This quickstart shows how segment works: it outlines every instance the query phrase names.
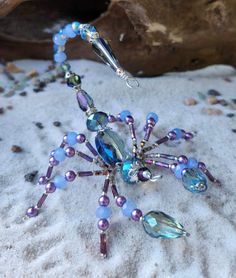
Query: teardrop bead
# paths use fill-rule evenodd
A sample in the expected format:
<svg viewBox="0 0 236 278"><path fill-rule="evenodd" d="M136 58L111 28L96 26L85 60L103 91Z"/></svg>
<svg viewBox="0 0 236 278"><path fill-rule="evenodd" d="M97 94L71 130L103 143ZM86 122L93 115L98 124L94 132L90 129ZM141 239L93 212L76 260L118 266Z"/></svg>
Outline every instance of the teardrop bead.
<svg viewBox="0 0 236 278"><path fill-rule="evenodd" d="M110 129L106 128L105 130L101 131L96 135L95 140L96 147L99 154L101 156L105 163L109 165L115 166L116 163L121 162L127 157L127 154L125 150L125 146L123 141L118 134Z"/></svg>
<svg viewBox="0 0 236 278"><path fill-rule="evenodd" d="M190 168L185 170L184 170L182 174L182 181L185 188L191 192L195 193L199 193L203 192L207 190L207 181L206 177L202 171L200 169L196 168Z"/></svg>
<svg viewBox="0 0 236 278"><path fill-rule="evenodd" d="M94 103L93 100L89 94L83 90L79 90L76 95L77 97L77 99L80 109L85 112L90 108L94 107Z"/></svg>
<svg viewBox="0 0 236 278"><path fill-rule="evenodd" d="M157 238L161 237L162 238L169 238L167 239L173 238L177 238L188 235L181 224L175 220L175 219L168 215L162 212L158 211L151 211L149 212L143 216L143 221L142 219L144 229L146 233L152 237Z"/></svg>

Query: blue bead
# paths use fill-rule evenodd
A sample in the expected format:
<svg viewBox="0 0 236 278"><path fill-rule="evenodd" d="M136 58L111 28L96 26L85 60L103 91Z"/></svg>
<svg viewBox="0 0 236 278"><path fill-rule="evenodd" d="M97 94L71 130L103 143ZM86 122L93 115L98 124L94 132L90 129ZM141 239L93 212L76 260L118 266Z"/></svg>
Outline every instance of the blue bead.
<svg viewBox="0 0 236 278"><path fill-rule="evenodd" d="M175 176L179 179L183 178L182 177L182 173L183 169L186 169L187 168L187 164L179 164L175 167L174 172Z"/></svg>
<svg viewBox="0 0 236 278"><path fill-rule="evenodd" d="M206 177L202 171L200 169L196 168L190 168L192 169L188 169L183 173L182 178L183 184L185 188L186 189L191 192L194 193L199 193L203 192L207 190L207 181Z"/></svg>
<svg viewBox="0 0 236 278"><path fill-rule="evenodd" d="M124 204L122 207L122 211L124 216L129 217L131 217L132 211L138 207L136 205L132 200L128 199Z"/></svg>
<svg viewBox="0 0 236 278"><path fill-rule="evenodd" d="M133 159L129 159L125 160L122 164L121 169L121 174L124 181L130 184L133 184L138 182L138 178L137 174L135 175L131 175L130 172L132 170L133 166L133 163L136 161Z"/></svg>
<svg viewBox="0 0 236 278"><path fill-rule="evenodd" d="M156 123L158 122L158 118L159 119L157 114L153 112L151 112L147 115L146 119L147 121L151 118L153 118Z"/></svg>
<svg viewBox="0 0 236 278"><path fill-rule="evenodd" d="M64 62L67 58L66 54L63 52L57 52L59 53L55 53L54 56L54 61L60 63Z"/></svg>
<svg viewBox="0 0 236 278"><path fill-rule="evenodd" d="M197 168L198 166L198 162L195 158L191 157L189 158L188 159L188 163L187 164L188 168Z"/></svg>
<svg viewBox="0 0 236 278"><path fill-rule="evenodd" d="M175 132L176 135L176 139L174 140L178 140L182 138L183 134L184 133L180 130L182 129L176 128L171 131Z"/></svg>
<svg viewBox="0 0 236 278"><path fill-rule="evenodd" d="M77 34L80 34L80 28L79 30L80 24L80 23L75 21L75 22L72 23L72 27L73 31Z"/></svg>
<svg viewBox="0 0 236 278"><path fill-rule="evenodd" d="M110 207L101 206L97 208L96 211L96 217L100 219L107 219L111 216L112 212Z"/></svg>
<svg viewBox="0 0 236 278"><path fill-rule="evenodd" d="M55 149L55 150L53 155L56 160L60 162L64 160L66 157L65 152L63 148L59 148Z"/></svg>
<svg viewBox="0 0 236 278"><path fill-rule="evenodd" d="M71 146L76 144L77 142L77 136L78 134L74 132L68 132L67 134L67 138L66 140L67 144Z"/></svg>
<svg viewBox="0 0 236 278"><path fill-rule="evenodd" d="M166 239L174 238L178 238L187 235L187 234L182 225L173 218L170 216L162 212L158 211L151 211L144 215L143 218L143 226L146 233L152 237L157 238L168 238Z"/></svg>
<svg viewBox="0 0 236 278"><path fill-rule="evenodd" d="M63 176L58 175L54 177L53 181L56 187L60 189L65 189L67 185L67 182L64 176Z"/></svg>
<svg viewBox="0 0 236 278"><path fill-rule="evenodd" d="M127 110L125 110L120 113L120 117L121 121L123 121L124 122L126 118L126 117L131 115L131 112Z"/></svg>
<svg viewBox="0 0 236 278"><path fill-rule="evenodd" d="M115 166L116 163L125 160L128 155L126 151L125 150L125 146L123 141L116 132L113 131L109 129L105 129L104 131L101 131L96 135L95 140L96 147L99 154L102 158L108 165Z"/></svg>
<svg viewBox="0 0 236 278"><path fill-rule="evenodd" d="M61 46L65 45L66 41L64 38L63 40L61 34L55 34L53 37L53 42L57 45L63 45Z"/></svg>
<svg viewBox="0 0 236 278"><path fill-rule="evenodd" d="M76 34L73 29L71 24L69 24L65 26L63 30L63 34L68 37L71 38L77 37L76 36Z"/></svg>
<svg viewBox="0 0 236 278"><path fill-rule="evenodd" d="M96 112L92 114L88 117L86 124L88 129L88 130L93 131L97 131L101 129L104 129L108 123L108 117L106 113L102 112Z"/></svg>

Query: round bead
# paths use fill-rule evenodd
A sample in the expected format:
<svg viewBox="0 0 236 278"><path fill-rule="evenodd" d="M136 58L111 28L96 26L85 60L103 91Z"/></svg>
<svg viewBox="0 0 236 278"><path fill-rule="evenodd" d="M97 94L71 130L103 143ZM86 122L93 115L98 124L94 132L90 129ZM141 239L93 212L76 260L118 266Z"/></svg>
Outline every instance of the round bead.
<svg viewBox="0 0 236 278"><path fill-rule="evenodd" d="M56 187L60 189L65 189L67 185L67 180L62 176L58 175L56 176L55 176L53 181Z"/></svg>
<svg viewBox="0 0 236 278"><path fill-rule="evenodd" d="M181 164L187 164L188 162L188 158L184 155L182 155L178 157L178 162Z"/></svg>
<svg viewBox="0 0 236 278"><path fill-rule="evenodd" d="M135 208L136 209L137 206L136 205L133 201L128 199L124 204L122 207L122 211L124 216L129 217L131 217L132 212Z"/></svg>
<svg viewBox="0 0 236 278"><path fill-rule="evenodd" d="M47 183L47 179L46 176L40 176L38 180L38 184L41 185L43 185Z"/></svg>
<svg viewBox="0 0 236 278"><path fill-rule="evenodd" d="M75 149L72 147L68 147L65 149L65 153L67 157L73 157L75 154Z"/></svg>
<svg viewBox="0 0 236 278"><path fill-rule="evenodd" d="M50 183L47 183L45 187L46 193L51 193L55 192L56 188L55 184L52 182L48 182Z"/></svg>
<svg viewBox="0 0 236 278"><path fill-rule="evenodd" d="M138 176L139 181L140 181L144 182L149 180L151 178L151 174L150 170L146 167L143 167L139 169L137 174Z"/></svg>
<svg viewBox="0 0 236 278"><path fill-rule="evenodd" d="M60 163L53 157L50 157L49 160L49 165L52 166L56 166Z"/></svg>
<svg viewBox="0 0 236 278"><path fill-rule="evenodd" d="M78 134L76 138L77 142L80 143L80 144L85 142L86 138L87 137L83 134Z"/></svg>
<svg viewBox="0 0 236 278"><path fill-rule="evenodd" d="M109 114L108 117L109 124L110 123L116 122L117 119L116 118L114 115Z"/></svg>
<svg viewBox="0 0 236 278"><path fill-rule="evenodd" d="M26 212L26 215L29 217L36 217L38 215L39 211L37 208L33 207L29 207Z"/></svg>
<svg viewBox="0 0 236 278"><path fill-rule="evenodd" d="M130 115L126 117L125 120L126 124L133 123L134 123L134 120L132 116Z"/></svg>
<svg viewBox="0 0 236 278"><path fill-rule="evenodd" d="M56 160L60 162L64 160L66 157L66 156L65 152L63 148L59 148L55 149L55 150L53 155Z"/></svg>
<svg viewBox="0 0 236 278"><path fill-rule="evenodd" d="M139 221L142 216L142 211L138 209L134 209L132 212L131 217L134 221Z"/></svg>
<svg viewBox="0 0 236 278"><path fill-rule="evenodd" d="M158 119L158 115L156 113L152 112L151 112L147 115L146 119L147 123L149 119L154 119L155 123L157 123L159 118Z"/></svg>
<svg viewBox="0 0 236 278"><path fill-rule="evenodd" d="M77 136L78 134L74 132L68 132L66 136L66 143L69 145L75 145L77 142Z"/></svg>
<svg viewBox="0 0 236 278"><path fill-rule="evenodd" d="M126 201L126 198L123 196L119 196L116 198L116 202L117 206L122 207Z"/></svg>
<svg viewBox="0 0 236 278"><path fill-rule="evenodd" d="M188 168L197 168L198 166L198 162L195 158L191 157L188 159L187 167L188 165Z"/></svg>
<svg viewBox="0 0 236 278"><path fill-rule="evenodd" d="M125 121L127 116L131 116L131 112L127 110L122 111L119 115L119 116L122 122L124 122Z"/></svg>
<svg viewBox="0 0 236 278"><path fill-rule="evenodd" d="M182 171L187 168L187 165L185 164L179 164L175 167L174 172L175 176L179 179L183 178L182 177Z"/></svg>
<svg viewBox="0 0 236 278"><path fill-rule="evenodd" d="M206 167L205 163L201 162L200 163L199 161L198 166L201 170L205 170L206 168Z"/></svg>
<svg viewBox="0 0 236 278"><path fill-rule="evenodd" d="M109 227L109 223L107 219L100 219L98 222L98 228L103 231L107 230Z"/></svg>
<svg viewBox="0 0 236 278"><path fill-rule="evenodd" d="M174 174L175 169L177 165L177 163L173 163L170 165L170 169Z"/></svg>
<svg viewBox="0 0 236 278"><path fill-rule="evenodd" d="M96 211L96 217L99 218L106 219L110 217L112 213L111 208L109 207L103 206L101 206L97 208Z"/></svg>
<svg viewBox="0 0 236 278"><path fill-rule="evenodd" d="M66 180L70 182L74 181L74 180L76 177L76 173L74 171L70 170L71 171L66 172L65 177Z"/></svg>
<svg viewBox="0 0 236 278"><path fill-rule="evenodd" d="M53 37L53 42L57 45L65 45L66 41L64 38L62 38L61 34L55 34Z"/></svg>
<svg viewBox="0 0 236 278"><path fill-rule="evenodd" d="M80 24L80 23L75 21L75 23L74 21L71 25L73 30L76 34L79 34L80 32L80 28L79 30Z"/></svg>
<svg viewBox="0 0 236 278"><path fill-rule="evenodd" d="M184 139L187 140L191 140L194 136L192 133L188 132L186 134L185 132Z"/></svg>
<svg viewBox="0 0 236 278"><path fill-rule="evenodd" d="M170 131L168 134L170 140L175 140L176 138L176 133L174 131Z"/></svg>
<svg viewBox="0 0 236 278"><path fill-rule="evenodd" d="M108 123L108 117L106 113L102 112L96 112L92 114L88 117L88 118L86 123L88 130L93 131L97 131L105 128Z"/></svg>
<svg viewBox="0 0 236 278"><path fill-rule="evenodd" d="M64 62L67 58L66 54L63 52L57 52L59 53L55 53L54 56L54 61L60 63Z"/></svg>
<svg viewBox="0 0 236 278"><path fill-rule="evenodd" d="M104 195L100 196L100 197L98 201L99 205L102 206L108 206L110 202L110 200L108 196L107 195Z"/></svg>
<svg viewBox="0 0 236 278"><path fill-rule="evenodd" d="M72 38L76 37L76 33L74 31L72 27L72 24L69 24L65 26L63 30L63 34L68 37L71 38Z"/></svg>
<svg viewBox="0 0 236 278"><path fill-rule="evenodd" d="M172 130L176 135L175 141L176 140L178 140L182 138L183 134L182 130L178 128L176 128Z"/></svg>

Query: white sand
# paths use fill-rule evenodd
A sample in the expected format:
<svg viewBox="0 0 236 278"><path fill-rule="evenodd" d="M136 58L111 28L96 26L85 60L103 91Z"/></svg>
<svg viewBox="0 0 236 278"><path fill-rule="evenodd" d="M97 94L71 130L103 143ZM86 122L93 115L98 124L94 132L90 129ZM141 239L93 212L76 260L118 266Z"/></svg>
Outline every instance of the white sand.
<svg viewBox="0 0 236 278"><path fill-rule="evenodd" d="M13 110L9 110L0 117L0 152L0 277L121 277L195 278L204 277L228 278L235 277L236 261L236 228L235 213L236 189L235 185L236 175L235 165L236 135L230 130L236 127L236 117L230 119L224 115L218 116L201 115L201 108L210 106L203 101L194 107L185 106L182 101L187 97L198 97L197 92L205 93L210 89L216 89L222 93L224 99L236 98L236 77L233 68L222 66L215 66L199 71L166 75L161 77L140 79L141 88L135 90L127 89L123 81L118 79L110 69L104 65L88 61L76 61L72 63L79 73L84 75L83 88L93 96L97 107L107 112L117 113L128 108L137 119L138 137L142 138L142 128L148 111L157 111L160 120L152 137L152 141L175 127L198 132L192 143L182 143L177 147L163 147L159 150L175 154L183 154L192 155L207 163L210 169L222 182L223 186L219 189L210 184L207 192L200 195L188 193L176 178L168 172L163 172L164 176L159 182L129 187L120 181L118 185L123 194L133 199L144 212L154 209L163 211L179 220L192 236L188 238L169 240L154 239L145 234L141 225L132 222L124 218L118 208L112 205L113 211L112 225L109 231L109 258L101 261L98 250L98 232L96 226L95 211L103 182L103 177L81 178L70 184L65 191L57 191L48 198L39 216L31 219L23 220L24 212L29 205L35 204L44 189L24 181L24 175L34 170L39 170L39 174L43 174L46 169L49 152L59 144L65 131L85 132L89 139L93 140L94 134L86 131L85 116L78 108L74 94L67 86L59 83L51 83L43 92L36 94L29 88L27 97L15 96L8 98L0 97L0 107L13 106ZM58 166L56 172L72 169L92 169L90 165L77 157ZM48 62L27 60L15 63L27 70L34 68L42 72L47 67ZM22 146L25 151L21 153L13 153L9 150L13 144ZM128 142L127 130L121 126L120 133ZM45 129L39 129L31 122L42 122ZM225 114L234 111L216 104ZM57 120L63 123L61 127L52 126L52 122ZM226 82L222 77L229 77L233 82ZM5 78L0 75L0 81L4 82Z"/></svg>

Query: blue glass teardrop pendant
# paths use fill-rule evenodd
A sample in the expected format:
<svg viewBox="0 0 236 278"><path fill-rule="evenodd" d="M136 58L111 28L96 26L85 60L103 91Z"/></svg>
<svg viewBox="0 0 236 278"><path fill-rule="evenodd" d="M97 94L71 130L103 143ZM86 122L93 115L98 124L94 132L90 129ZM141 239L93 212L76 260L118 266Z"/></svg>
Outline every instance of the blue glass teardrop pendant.
<svg viewBox="0 0 236 278"><path fill-rule="evenodd" d="M158 211L151 211L149 212L143 216L143 220L142 221L145 232L152 237L157 238L168 238L166 239L174 238L178 238L183 236L187 236L189 235L184 229L182 225L173 218L170 216L162 212Z"/></svg>
<svg viewBox="0 0 236 278"><path fill-rule="evenodd" d="M203 192L207 190L207 181L206 177L202 171L200 169L196 168L191 168L183 171L182 175L182 179L184 187L191 192L195 193L199 193Z"/></svg>
<svg viewBox="0 0 236 278"><path fill-rule="evenodd" d="M125 146L123 141L118 134L110 129L106 129L102 131L99 131L95 138L95 142L97 150L99 154L102 158L108 165L115 166L116 163L121 162L128 156L125 150Z"/></svg>

